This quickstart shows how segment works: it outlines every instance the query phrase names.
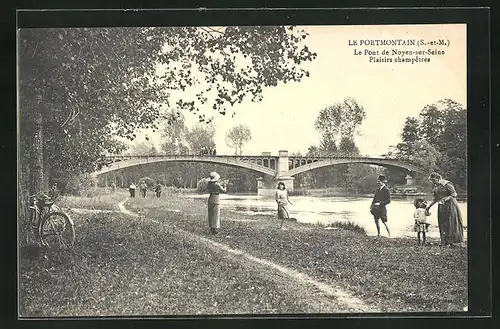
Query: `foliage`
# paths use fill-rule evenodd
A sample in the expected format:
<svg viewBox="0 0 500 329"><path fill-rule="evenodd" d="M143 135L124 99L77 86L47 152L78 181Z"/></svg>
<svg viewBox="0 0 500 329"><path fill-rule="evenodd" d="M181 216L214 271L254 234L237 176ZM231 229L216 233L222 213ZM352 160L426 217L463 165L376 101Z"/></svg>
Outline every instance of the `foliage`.
<svg viewBox="0 0 500 329"><path fill-rule="evenodd" d="M135 140L133 144L130 147L127 153L125 154L134 155L156 155L159 153L158 152L155 146L150 142L148 140L144 141L139 141Z"/></svg>
<svg viewBox="0 0 500 329"><path fill-rule="evenodd" d="M247 125L240 124L230 129L226 134L225 140L227 145L235 150L235 155L242 155L242 149L243 145L251 139L251 132Z"/></svg>
<svg viewBox="0 0 500 329"><path fill-rule="evenodd" d="M211 125L204 125L198 124L193 127L186 135L187 142L191 150L191 154L198 154L202 148L207 148L211 150L215 149L216 145L215 144L215 128Z"/></svg>
<svg viewBox="0 0 500 329"><path fill-rule="evenodd" d="M369 165L363 164L350 164L347 169L347 173L345 175L345 184L349 192L362 193L372 193L377 185L377 179L378 175L376 170Z"/></svg>
<svg viewBox="0 0 500 329"><path fill-rule="evenodd" d="M357 131L357 129L362 122L366 115L364 108L358 104L356 100L352 97L348 97L343 101L329 106L321 110L315 122L314 126L322 134L322 139L331 140L338 140L342 137L349 138L353 138Z"/></svg>
<svg viewBox="0 0 500 329"><path fill-rule="evenodd" d="M352 97L348 97L342 102L336 103L321 110L314 124L315 129L321 134L319 146L310 146L307 151L308 156L355 156L359 155L359 150L355 143L354 138L360 125L366 116L364 108ZM358 177L351 174L356 170L349 172L350 165L336 165L338 166L317 169L305 174L304 181L309 185L317 188L321 187L336 186L350 187L355 181L364 177L363 175Z"/></svg>
<svg viewBox="0 0 500 329"><path fill-rule="evenodd" d="M185 124L185 117L183 113L177 112L173 110L170 110L167 115L167 119L163 126L161 150L166 154L183 154L189 152L188 147L186 141L186 137L188 130Z"/></svg>
<svg viewBox="0 0 500 329"><path fill-rule="evenodd" d="M209 179L207 178L203 178L197 182L197 192L200 193L207 193L207 187Z"/></svg>
<svg viewBox="0 0 500 329"><path fill-rule="evenodd" d="M67 182L60 182L63 187L63 193L67 194L79 196L89 196L93 193L91 191L96 187L97 183L95 178L86 173L76 174L78 173L73 173L67 176Z"/></svg>
<svg viewBox="0 0 500 329"><path fill-rule="evenodd" d="M359 150L354 141L352 137L343 136L340 141L338 150L338 154L344 156L358 156L359 154Z"/></svg>
<svg viewBox="0 0 500 329"><path fill-rule="evenodd" d="M466 111L461 104L449 99L444 99L432 104L424 106L418 118L407 117L401 136L402 141L393 147L389 155L405 160L410 160L423 167L427 172L438 171L448 179L452 181L460 188L466 189L467 156L466 151L467 146L466 141Z"/></svg>
<svg viewBox="0 0 500 329"><path fill-rule="evenodd" d="M225 114L228 107L246 100L261 101L263 88L277 86L280 82L299 81L310 74L299 66L317 56L303 44L308 34L293 27L273 26L231 26L220 29L201 27L60 28L38 29L22 29L18 30L19 78L19 117L22 175L23 207L23 215L26 208L26 196L41 182L51 181L66 171L92 172L103 166L102 155L107 153L116 154L122 152L126 146L115 137L134 139L138 128L156 128L160 119L170 119L168 110L191 112L201 121L210 122L214 114ZM210 108L210 115L201 112L201 108ZM34 166L43 157L43 165ZM49 179L36 179L43 174ZM35 175L29 174L39 167ZM199 92L192 93L190 88Z"/></svg>

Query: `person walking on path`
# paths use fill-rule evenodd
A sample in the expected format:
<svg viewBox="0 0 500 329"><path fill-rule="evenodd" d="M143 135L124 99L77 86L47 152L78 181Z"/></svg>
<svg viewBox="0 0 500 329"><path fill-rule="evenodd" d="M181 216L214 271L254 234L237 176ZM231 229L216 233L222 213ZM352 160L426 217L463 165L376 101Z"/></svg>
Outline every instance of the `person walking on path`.
<svg viewBox="0 0 500 329"><path fill-rule="evenodd" d="M388 221L386 205L390 203L391 199L389 190L386 185L386 177L383 175L378 175L377 181L379 188L375 192L370 208L370 211L374 218L377 230L377 237L380 237L380 229L379 220L381 220L385 227L387 231L389 238L390 236L390 231L386 221Z"/></svg>
<svg viewBox="0 0 500 329"><path fill-rule="evenodd" d="M144 199L146 197L147 189L147 185L144 180L140 183L140 187L141 193Z"/></svg>
<svg viewBox="0 0 500 329"><path fill-rule="evenodd" d="M289 199L288 192L287 192L285 184L283 182L279 182L277 186L277 189L275 193L275 199L277 203L278 208L277 211L278 215L278 219L282 220L280 227L281 228L284 220L286 219L290 219L290 217L288 205L292 205L292 203Z"/></svg>
<svg viewBox="0 0 500 329"><path fill-rule="evenodd" d="M209 180L207 185L207 189L210 194L208 200L208 220L210 232L213 234L218 234L218 230L220 229L220 212L219 201L220 203L219 193L226 193L226 183L221 184L219 183L220 177L216 172L212 172L209 176Z"/></svg>
<svg viewBox="0 0 500 329"><path fill-rule="evenodd" d="M438 224L442 246L453 246L457 243L462 243L464 239L463 234L463 225L461 212L456 199L457 193L453 185L450 181L443 179L441 175L434 172L429 176L429 180L433 185L433 192L434 198L432 202L427 206L426 210L429 211L434 204L438 203Z"/></svg>
<svg viewBox="0 0 500 329"><path fill-rule="evenodd" d="M160 198L161 196L162 188L159 182L158 181L155 187L155 191L157 198Z"/></svg>
<svg viewBox="0 0 500 329"><path fill-rule="evenodd" d="M135 198L136 185L132 182L129 187L130 197Z"/></svg>
<svg viewBox="0 0 500 329"><path fill-rule="evenodd" d="M427 204L423 198L419 198L414 201L415 210L413 215L415 223L414 226L414 231L417 232L418 245L426 245L426 232L428 232L429 223L427 217L431 214L426 210ZM422 235L422 240L420 239Z"/></svg>

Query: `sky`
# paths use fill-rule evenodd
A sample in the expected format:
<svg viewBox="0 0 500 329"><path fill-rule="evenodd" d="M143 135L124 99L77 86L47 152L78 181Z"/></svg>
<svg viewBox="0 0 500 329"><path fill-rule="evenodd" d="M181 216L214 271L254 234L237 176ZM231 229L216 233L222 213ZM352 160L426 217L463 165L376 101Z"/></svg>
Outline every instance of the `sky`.
<svg viewBox="0 0 500 329"><path fill-rule="evenodd" d="M278 150L306 153L309 146L319 144L320 136L314 128L314 122L320 110L352 96L366 110L366 117L362 123L355 141L362 155L379 156L385 153L400 140L400 135L406 116L417 116L425 106L449 97L466 107L466 27L463 23L442 25L388 25L366 26L301 26L309 35L304 42L310 50L317 53L317 59L302 65L310 72L310 76L297 83L280 84L276 87L264 89L262 102L254 102L248 100L234 106L235 116L216 116L213 124L216 131L215 140L218 154L233 154L233 150L226 145L224 140L226 132L237 124L246 124L252 132L252 139L243 148L243 154L256 155L267 152L277 155ZM407 63L385 62L370 63L367 55L354 55L354 50L363 52L367 50L418 50L436 49L445 51L444 55L429 56L430 62L413 64ZM449 46L371 46L359 45L360 40L381 39L413 39L431 41L440 38L449 42ZM138 134L138 142L146 135L159 145L160 135L146 130ZM196 118L187 112L186 117L189 126L196 122ZM348 45L355 41L359 42L357 46Z"/></svg>

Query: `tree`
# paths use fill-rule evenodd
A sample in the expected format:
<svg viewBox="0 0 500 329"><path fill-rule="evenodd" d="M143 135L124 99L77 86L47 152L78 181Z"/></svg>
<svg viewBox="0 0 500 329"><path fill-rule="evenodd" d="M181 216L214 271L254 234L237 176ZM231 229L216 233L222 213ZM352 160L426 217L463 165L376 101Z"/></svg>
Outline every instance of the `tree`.
<svg viewBox="0 0 500 329"><path fill-rule="evenodd" d="M163 128L162 137L161 149L167 154L180 154L188 152L188 148L186 140L186 136L188 132L188 130L185 124L185 117L182 113L175 111L171 110L168 114L168 119L166 120Z"/></svg>
<svg viewBox="0 0 500 329"><path fill-rule="evenodd" d="M417 141L421 139L420 135L420 123L418 119L411 117L407 117L401 134L402 142L398 143L395 147L397 153L400 158L407 158L411 155L413 151L411 146Z"/></svg>
<svg viewBox="0 0 500 329"><path fill-rule="evenodd" d="M251 132L247 125L240 124L230 129L226 134L225 140L227 145L235 150L235 155L242 155L242 148L245 143L251 140Z"/></svg>
<svg viewBox="0 0 500 329"><path fill-rule="evenodd" d="M210 125L206 125L198 124L193 127L186 135L187 142L193 154L198 154L200 150L204 147L212 150L216 147L215 142L215 131L214 127Z"/></svg>
<svg viewBox="0 0 500 329"><path fill-rule="evenodd" d="M322 156L332 156L337 154L338 152L337 144L336 143L332 136L328 135L325 134L320 142L319 150L319 154Z"/></svg>
<svg viewBox="0 0 500 329"><path fill-rule="evenodd" d="M339 149L338 151L340 155L347 156L355 156L359 155L359 150L354 141L351 137L342 137L339 144Z"/></svg>
<svg viewBox="0 0 500 329"><path fill-rule="evenodd" d="M431 171L436 170L440 172L446 177L454 182L457 187L466 189L466 163L467 159L466 148L466 110L459 103L449 99L444 99L432 104L426 105L422 110L418 118L407 118L401 135L402 141L392 148L392 150L387 154L404 160L409 160L421 165L427 171Z"/></svg>
<svg viewBox="0 0 500 329"><path fill-rule="evenodd" d="M322 140L338 140L342 137L353 138L356 133L359 126L362 122L366 115L364 108L358 104L356 100L351 97L348 97L343 101L327 107L321 110L315 122L314 126L322 135Z"/></svg>
<svg viewBox="0 0 500 329"><path fill-rule="evenodd" d="M148 141L144 141L136 142L129 148L128 154L133 155L154 155L158 154L158 153L155 146Z"/></svg>
<svg viewBox="0 0 500 329"><path fill-rule="evenodd" d="M120 153L126 146L116 140L116 136L134 139L137 128L157 128L158 120L163 117L163 109L193 112L202 122L212 119L199 109L208 107L223 115L228 107L251 97L252 102L261 100L263 88L277 86L279 82L299 81L310 73L299 67L302 62L312 60L317 56L302 43L308 34L293 27L274 26L270 27L232 26L227 28L195 27L86 28L21 29L18 33L20 114L21 181L23 212L27 216L27 195L48 185L49 180L67 171L93 172L104 164L99 160L103 153ZM201 91L197 93L183 93L190 87Z"/></svg>

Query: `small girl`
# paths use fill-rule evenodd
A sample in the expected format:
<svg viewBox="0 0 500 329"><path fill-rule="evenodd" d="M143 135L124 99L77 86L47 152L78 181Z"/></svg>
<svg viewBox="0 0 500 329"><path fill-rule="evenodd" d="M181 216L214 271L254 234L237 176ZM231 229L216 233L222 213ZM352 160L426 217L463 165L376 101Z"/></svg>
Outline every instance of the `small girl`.
<svg viewBox="0 0 500 329"><path fill-rule="evenodd" d="M426 232L428 232L429 222L428 224L427 216L430 216L430 213L426 210L427 204L424 199L416 199L414 202L415 210L413 215L415 222L414 227L414 231L417 232L418 244L426 245ZM421 239L421 234L422 236L422 242Z"/></svg>

